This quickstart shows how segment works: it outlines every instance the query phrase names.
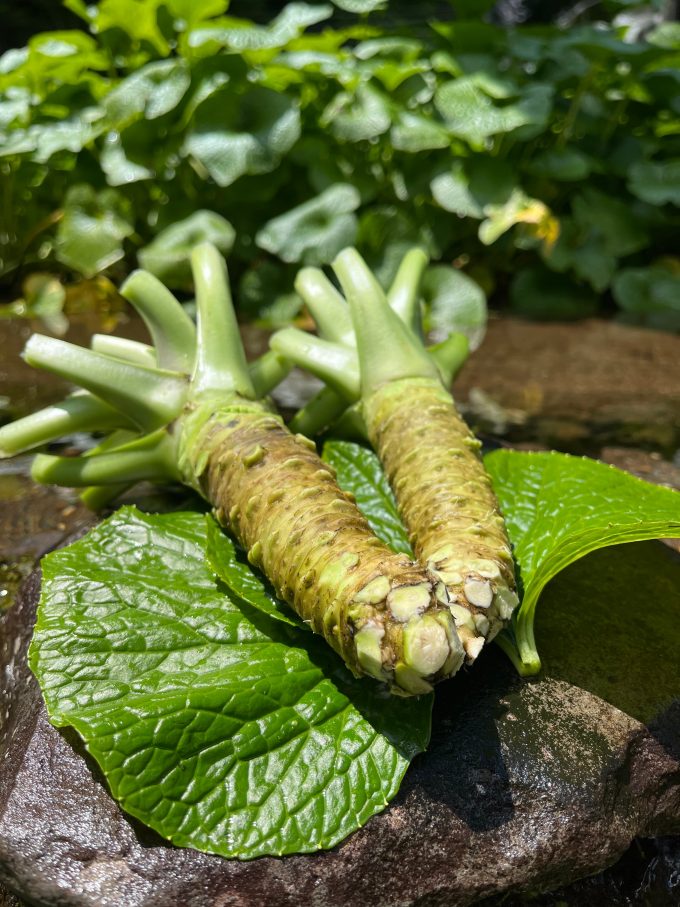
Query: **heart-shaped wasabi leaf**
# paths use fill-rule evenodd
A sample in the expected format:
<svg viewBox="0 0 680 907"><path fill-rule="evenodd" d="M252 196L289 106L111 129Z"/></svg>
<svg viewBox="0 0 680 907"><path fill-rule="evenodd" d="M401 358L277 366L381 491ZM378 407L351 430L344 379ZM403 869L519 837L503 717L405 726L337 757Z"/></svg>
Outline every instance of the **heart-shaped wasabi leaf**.
<svg viewBox="0 0 680 907"><path fill-rule="evenodd" d="M518 660L507 635L499 640L522 673L533 674L541 667L533 632L534 613L540 595L547 582L570 564L589 553L603 547L629 542L680 536L680 492L648 483L616 468L591 459L556 453L526 453L499 449L485 456L485 464L491 475L513 546L523 592L522 603L515 616L515 635L519 653ZM588 605L584 601L584 619ZM640 599L644 603L644 589Z"/></svg>
<svg viewBox="0 0 680 907"><path fill-rule="evenodd" d="M235 858L313 851L334 846L385 806L396 792L410 759L427 746L432 698L404 699L383 695L378 684L354 679L324 641L266 616L217 587L206 557L207 535L205 515L186 512L148 516L128 507L117 512L79 541L44 558L42 595L30 659L55 726L73 725L103 772L113 795L125 810L176 844Z"/></svg>

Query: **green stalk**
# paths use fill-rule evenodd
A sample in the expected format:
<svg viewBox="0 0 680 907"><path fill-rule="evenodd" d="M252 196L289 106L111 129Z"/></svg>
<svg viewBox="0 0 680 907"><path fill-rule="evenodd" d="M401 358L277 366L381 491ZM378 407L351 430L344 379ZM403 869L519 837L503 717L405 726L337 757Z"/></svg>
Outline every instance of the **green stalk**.
<svg viewBox="0 0 680 907"><path fill-rule="evenodd" d="M91 340L90 347L92 351L130 362L155 368L158 364L154 348L146 344L112 335L102 334L94 334Z"/></svg>
<svg viewBox="0 0 680 907"><path fill-rule="evenodd" d="M129 363L82 348L61 340L36 334L29 339L24 351L24 357L27 363L38 368L42 368L86 389L126 415L145 430L152 430L168 422L179 410L186 396L187 383L179 374Z"/></svg>
<svg viewBox="0 0 680 907"><path fill-rule="evenodd" d="M290 372L293 366L291 362L271 349L257 359L250 363L248 367L251 381L257 398L262 398L271 392Z"/></svg>
<svg viewBox="0 0 680 907"><path fill-rule="evenodd" d="M255 390L249 372L232 302L225 262L217 249L209 243L203 243L192 250L191 259L196 293L198 338L195 364L192 379L192 393L194 397L215 392L234 393L251 400L256 398Z"/></svg>
<svg viewBox="0 0 680 907"><path fill-rule="evenodd" d="M396 276L387 294L387 301L391 309L410 329L417 337L422 336L422 322L420 308L420 287L423 275L428 264L428 257L423 250L417 248L409 251L404 257L401 263Z"/></svg>
<svg viewBox="0 0 680 907"><path fill-rule="evenodd" d="M347 305L342 297L320 269L308 267L302 269L298 274L295 281L295 289L306 304L319 329L320 336L328 341L353 344L353 328Z"/></svg>
<svg viewBox="0 0 680 907"><path fill-rule="evenodd" d="M129 483L121 483L117 485L91 486L84 489L79 496L80 500L92 511L99 511L106 507L133 485ZM135 439L136 435L133 431L119 430L113 432L94 447L88 450L83 456L96 456L102 453L109 453L113 450Z"/></svg>
<svg viewBox="0 0 680 907"><path fill-rule="evenodd" d="M196 331L191 319L174 296L156 277L147 271L137 270L132 273L121 287L120 294L130 302L143 318L151 335L160 367L173 371L190 372L194 360L196 341Z"/></svg>
<svg viewBox="0 0 680 907"><path fill-rule="evenodd" d="M273 349L285 358L291 359L304 368L308 369L325 381L340 395L351 401L359 396L359 371L356 353L353 349L323 340L309 333L293 328L284 328L273 335L270 342Z"/></svg>
<svg viewBox="0 0 680 907"><path fill-rule="evenodd" d="M0 458L11 457L78 431L105 431L132 424L126 416L90 394L80 391L60 402L0 428Z"/></svg>
<svg viewBox="0 0 680 907"><path fill-rule="evenodd" d="M161 429L153 433L134 440L117 448L113 453L103 453L93 456L61 457L39 454L34 459L31 473L34 480L44 484L57 484L72 487L81 487L95 485L111 485L118 486L143 480L156 481L178 480L178 473L175 463L174 443L165 430Z"/></svg>
<svg viewBox="0 0 680 907"><path fill-rule="evenodd" d="M368 395L387 383L406 378L421 378L438 379L437 370L410 330L389 307L381 287L355 249L346 249L337 256L332 266L345 292L355 330L361 377L362 396Z"/></svg>
<svg viewBox="0 0 680 907"><path fill-rule="evenodd" d="M324 387L301 409L294 415L289 424L291 431L300 433L308 437L314 437L326 430L343 414L347 406L347 400L330 387Z"/></svg>
<svg viewBox="0 0 680 907"><path fill-rule="evenodd" d="M429 347L427 351L439 371L443 383L446 388L450 386L469 356L469 341L465 335L458 333L452 335L440 343Z"/></svg>

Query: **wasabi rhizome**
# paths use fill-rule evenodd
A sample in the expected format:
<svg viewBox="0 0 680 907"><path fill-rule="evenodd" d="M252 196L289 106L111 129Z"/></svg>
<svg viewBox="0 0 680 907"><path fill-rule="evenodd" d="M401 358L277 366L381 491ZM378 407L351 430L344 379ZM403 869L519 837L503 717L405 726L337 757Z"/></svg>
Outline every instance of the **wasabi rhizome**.
<svg viewBox="0 0 680 907"><path fill-rule="evenodd" d="M446 386L461 352L455 338L428 353L421 339L419 284L428 259L418 248L407 254L387 295L356 250L346 248L331 265L345 294L346 303L320 270L309 268L302 270L295 285L319 325L321 339L290 327L273 336L271 348L317 375L329 386L297 416L292 425L311 434L357 400L366 435L377 453L392 488L417 559L440 579L469 661L475 660L486 639L492 639L510 619L517 602L512 555L504 523L480 454L481 446L461 417Z"/></svg>
<svg viewBox="0 0 680 907"><path fill-rule="evenodd" d="M148 273L135 272L121 290L148 322L155 346L151 351L120 344L103 353L35 334L24 351L27 363L53 372L85 389L59 405L0 429L0 452L6 457L54 439L77 428L124 431L81 457L36 456L31 474L37 481L72 486L114 487L141 480L179 481L196 490L213 506L216 517L248 552L248 559L265 573L276 591L316 633L321 634L353 671L386 682L394 694L411 695L429 692L433 683L454 675L465 656L448 603L435 576L402 554L396 554L375 537L353 500L338 487L331 468L319 459L313 442L288 430L263 395L286 369L276 357L256 368L258 388L247 365L230 296L225 262L213 245L196 246L192 258L198 316L196 329L173 296Z"/></svg>

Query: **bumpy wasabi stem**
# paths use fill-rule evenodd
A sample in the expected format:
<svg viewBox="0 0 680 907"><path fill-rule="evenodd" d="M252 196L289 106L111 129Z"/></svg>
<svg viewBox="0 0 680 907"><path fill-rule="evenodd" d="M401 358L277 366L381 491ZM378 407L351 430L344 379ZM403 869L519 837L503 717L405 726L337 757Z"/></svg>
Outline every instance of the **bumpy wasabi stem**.
<svg viewBox="0 0 680 907"><path fill-rule="evenodd" d="M382 462L419 561L429 567L446 586L451 610L470 662L477 657L485 639L492 639L510 618L518 600L515 590L513 562L504 522L481 458L480 445L456 410L454 401L437 374L428 374L423 347L389 308L382 292L363 261L354 250L344 250L333 265L349 303L356 332L362 383L362 410L370 440Z"/></svg>
<svg viewBox="0 0 680 907"><path fill-rule="evenodd" d="M111 408L132 417L132 432L114 435L86 455L71 458L40 455L34 459L33 474L37 481L91 487L85 495L102 501L104 485L115 491L142 478L157 481L179 480L197 490L214 507L217 517L247 550L250 561L264 571L278 592L343 658L352 671L384 681L395 694L414 695L430 691L434 682L456 673L465 656L442 585L428 570L387 548L375 536L351 498L340 490L329 467L319 459L312 441L290 433L266 403L258 399L258 383L265 384L282 366L273 358L255 383L241 345L223 260L213 245L195 247L191 256L198 312L194 358L185 372L130 362L140 351L122 344L114 357L45 338L29 340L27 359L97 393L108 402L98 415L105 421ZM185 335L180 318L170 318L171 334L163 338L161 319L154 320L157 341L166 351ZM144 290L154 285L136 275L136 284ZM148 294L141 305L159 314ZM163 364L157 348L155 361Z"/></svg>
<svg viewBox="0 0 680 907"><path fill-rule="evenodd" d="M362 408L370 439L380 458L392 488L418 560L429 567L446 586L452 612L470 660L474 660L485 639L492 639L509 619L518 600L514 590L513 560L503 520L480 454L480 444L458 413L449 393L435 380L413 377L385 385L364 398Z"/></svg>

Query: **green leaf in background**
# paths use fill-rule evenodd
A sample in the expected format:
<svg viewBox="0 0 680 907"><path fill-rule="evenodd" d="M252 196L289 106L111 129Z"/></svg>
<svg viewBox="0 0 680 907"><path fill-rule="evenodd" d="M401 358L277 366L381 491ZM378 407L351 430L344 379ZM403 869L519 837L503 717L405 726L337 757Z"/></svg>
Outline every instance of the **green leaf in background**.
<svg viewBox="0 0 680 907"><path fill-rule="evenodd" d="M515 635L520 657L518 661L508 637L504 637L503 646L522 673L534 673L541 667L533 632L534 613L541 592L550 579L578 559L602 547L641 540L680 536L680 492L650 484L613 467L593 460L556 453L528 453L500 450L488 454L485 459L507 526L521 580L523 595L521 605L515 617ZM641 589L641 607L654 607L654 602L645 602ZM587 602L583 602L584 628L587 628Z"/></svg>
<svg viewBox="0 0 680 907"><path fill-rule="evenodd" d="M635 164L630 168L629 174L628 185L631 192L640 199L654 205L663 205L668 203L680 206L680 159L661 162L643 162Z"/></svg>
<svg viewBox="0 0 680 907"><path fill-rule="evenodd" d="M597 297L589 288L578 285L567 279L539 266L520 270L513 280L510 290L510 299L513 311L525 317L559 321L576 319L591 316L597 311Z"/></svg>
<svg viewBox="0 0 680 907"><path fill-rule="evenodd" d="M433 343L441 342L454 333L462 333L467 337L470 349L474 350L480 345L486 331L487 311L485 294L477 283L461 271L449 266L441 265L429 267L424 276L422 286L422 294L425 305L424 321L426 329Z"/></svg>
<svg viewBox="0 0 680 907"><path fill-rule="evenodd" d="M273 589L267 579L250 565L245 552L237 548L233 540L223 532L213 516L206 515L207 526L206 557L216 577L227 586L231 593L264 613L269 617L301 629L308 630L307 626L284 602L277 598Z"/></svg>
<svg viewBox="0 0 680 907"><path fill-rule="evenodd" d="M552 92L549 86L534 85L527 88L520 100L501 107L496 105L487 93L481 90L473 77L464 76L443 84L435 93L435 105L453 135L465 139L474 145L482 145L487 138L498 133L510 132L521 127L531 126L539 130L545 125L550 109Z"/></svg>
<svg viewBox="0 0 680 907"><path fill-rule="evenodd" d="M177 106L189 87L191 79L189 68L185 60L169 59L149 63L121 81L106 97L104 107L110 126L120 129L123 125L140 116L153 120L168 113Z"/></svg>
<svg viewBox="0 0 680 907"><path fill-rule="evenodd" d="M480 157L464 161L460 160L455 161L450 171L439 174L433 179L430 186L435 200L441 207L462 217L482 218L490 206L499 207L509 202L518 188L516 184L516 175L506 162L489 157Z"/></svg>
<svg viewBox="0 0 680 907"><path fill-rule="evenodd" d="M197 107L184 146L184 151L195 158L219 186L228 186L245 173L264 173L275 168L283 154L289 151L300 135L300 116L296 105L286 96L262 87L253 87L244 93L236 95L228 85L216 90Z"/></svg>
<svg viewBox="0 0 680 907"><path fill-rule="evenodd" d="M117 187L144 180L151 179L155 176L152 170L129 159L120 138L120 133L112 131L105 138L100 157L100 164L110 186Z"/></svg>
<svg viewBox="0 0 680 907"><path fill-rule="evenodd" d="M483 206L475 197L470 187L468 178L462 161L455 161L450 170L434 177L431 183L431 190L435 201L445 210L456 214L460 217L482 218L483 214Z"/></svg>
<svg viewBox="0 0 680 907"><path fill-rule="evenodd" d="M189 41L191 47L196 48L208 43L216 47L224 47L235 51L262 50L286 47L288 43L298 37L308 27L329 18L332 14L332 7L327 4L316 5L300 2L293 2L284 7L280 14L266 27L243 22L239 22L239 27L216 27L199 29L192 31Z"/></svg>
<svg viewBox="0 0 680 907"><path fill-rule="evenodd" d="M223 217L215 212L206 210L198 210L185 219L172 224L159 233L151 243L137 253L140 265L154 274L164 283L173 288L186 288L192 285L190 255L192 248L202 242L209 242L215 245L226 258L234 245L235 231L231 224Z"/></svg>
<svg viewBox="0 0 680 907"><path fill-rule="evenodd" d="M331 186L315 198L271 220L263 226L256 236L257 245L287 262L297 262L316 266L328 263L344 248L353 244L356 236L357 220L353 212L359 207L361 199L356 188L348 184L337 184Z"/></svg>
<svg viewBox="0 0 680 907"><path fill-rule="evenodd" d="M443 125L423 115L407 111L400 111L391 130L390 136L395 149L411 153L417 153L423 151L449 147L451 139L446 129Z"/></svg>
<svg viewBox="0 0 680 907"><path fill-rule="evenodd" d="M424 749L429 739L431 697L408 699L381 696L377 685L353 678L325 642L262 614L217 588L206 557L205 515L185 512L149 516L125 507L74 544L43 558L43 591L29 662L40 681L52 723L74 726L103 772L112 793L125 810L177 845L242 859L331 848L381 810L395 794L411 758Z"/></svg>
<svg viewBox="0 0 680 907"><path fill-rule="evenodd" d="M77 185L68 190L64 205L64 214L58 229L56 243L57 256L60 261L87 277L91 277L123 258L124 254L123 240L134 232L129 207L121 196L113 188L97 193L91 186Z"/></svg>
<svg viewBox="0 0 680 907"><path fill-rule="evenodd" d="M673 330L680 330L680 272L675 272L660 266L646 268L627 268L619 272L614 279L612 288L614 297L619 306L636 321L650 326Z"/></svg>
<svg viewBox="0 0 680 907"><path fill-rule="evenodd" d="M388 0L333 0L334 5L343 10L352 13L364 14L377 10L386 8Z"/></svg>
<svg viewBox="0 0 680 907"><path fill-rule="evenodd" d="M352 493L375 534L395 551L413 556L406 529L401 521L394 498L379 461L375 454L369 449L353 442L332 440L325 443L323 450L323 460L335 469L338 482L343 489Z"/></svg>
<svg viewBox="0 0 680 907"><path fill-rule="evenodd" d="M344 91L335 97L322 113L320 120L321 125L328 126L331 132L340 140L351 142L374 139L387 131L391 124L391 118L386 97L382 93L368 85L361 85L354 93Z"/></svg>

